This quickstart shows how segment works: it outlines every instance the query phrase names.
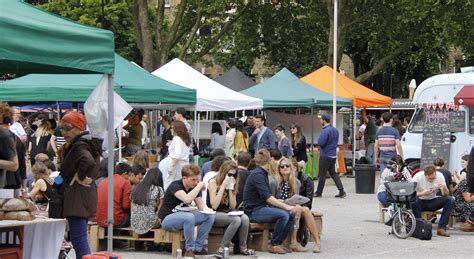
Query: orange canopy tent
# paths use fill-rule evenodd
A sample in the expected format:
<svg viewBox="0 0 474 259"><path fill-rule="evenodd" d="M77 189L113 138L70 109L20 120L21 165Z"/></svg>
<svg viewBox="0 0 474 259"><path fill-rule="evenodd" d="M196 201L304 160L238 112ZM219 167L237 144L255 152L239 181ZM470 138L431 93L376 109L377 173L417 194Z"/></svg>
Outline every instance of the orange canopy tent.
<svg viewBox="0 0 474 259"><path fill-rule="evenodd" d="M353 105L356 107L390 106L392 102L392 98L380 94L337 72L336 81L336 96L341 97L348 98L353 100ZM318 89L332 94L333 90L333 69L328 66L324 66L319 69L301 78L302 81Z"/></svg>

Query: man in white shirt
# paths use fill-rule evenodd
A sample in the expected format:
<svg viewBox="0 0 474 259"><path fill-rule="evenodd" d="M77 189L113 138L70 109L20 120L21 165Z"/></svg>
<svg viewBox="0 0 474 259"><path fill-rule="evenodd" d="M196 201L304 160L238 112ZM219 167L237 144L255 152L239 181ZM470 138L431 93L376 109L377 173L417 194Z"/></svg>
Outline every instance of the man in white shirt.
<svg viewBox="0 0 474 259"><path fill-rule="evenodd" d="M144 114L140 123L141 124L143 129L142 138L142 147L145 148L149 142L148 133L148 124L147 126L148 120L148 115L146 114Z"/></svg>
<svg viewBox="0 0 474 259"><path fill-rule="evenodd" d="M21 117L21 113L19 109L18 108L14 108L13 111L13 122L10 126L9 128L11 132L12 132L20 138L22 142L25 142L27 138L26 132L25 131L23 127L19 122L19 121Z"/></svg>
<svg viewBox="0 0 474 259"><path fill-rule="evenodd" d="M440 236L450 237L446 229L454 204L454 199L448 195L449 191L445 183L444 177L442 173L436 171L436 168L432 165L427 165L425 169L414 176L412 181L417 183L416 192L417 190L417 198L416 202L412 204L412 209L416 218L421 218L421 211L436 211L442 208L442 214L438 226L437 234ZM439 189L441 192L442 196L435 196Z"/></svg>

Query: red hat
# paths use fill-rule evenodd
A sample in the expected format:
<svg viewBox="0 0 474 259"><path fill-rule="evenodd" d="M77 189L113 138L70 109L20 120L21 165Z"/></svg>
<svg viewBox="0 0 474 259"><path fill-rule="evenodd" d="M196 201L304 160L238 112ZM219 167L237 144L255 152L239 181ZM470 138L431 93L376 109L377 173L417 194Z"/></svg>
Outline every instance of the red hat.
<svg viewBox="0 0 474 259"><path fill-rule="evenodd" d="M84 115L78 112L74 111L67 113L61 120L68 123L81 130L82 131L84 131L86 128L86 119Z"/></svg>

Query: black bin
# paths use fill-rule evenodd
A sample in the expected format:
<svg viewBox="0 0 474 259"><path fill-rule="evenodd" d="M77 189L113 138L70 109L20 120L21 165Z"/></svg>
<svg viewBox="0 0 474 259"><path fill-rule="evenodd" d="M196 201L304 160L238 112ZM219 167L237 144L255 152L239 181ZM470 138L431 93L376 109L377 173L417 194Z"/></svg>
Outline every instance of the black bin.
<svg viewBox="0 0 474 259"><path fill-rule="evenodd" d="M372 164L356 164L354 169L355 171L355 192L358 193L367 194L371 194L375 193L375 175L377 167L376 165Z"/></svg>

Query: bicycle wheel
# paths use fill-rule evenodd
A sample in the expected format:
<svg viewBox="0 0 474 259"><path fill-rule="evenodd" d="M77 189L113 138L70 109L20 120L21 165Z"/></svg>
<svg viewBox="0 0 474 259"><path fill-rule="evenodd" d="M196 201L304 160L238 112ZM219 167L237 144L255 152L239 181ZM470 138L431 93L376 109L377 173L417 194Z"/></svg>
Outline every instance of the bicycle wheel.
<svg viewBox="0 0 474 259"><path fill-rule="evenodd" d="M404 209L400 209L399 213L396 214L393 220L392 226L392 230L395 235L399 238L403 239L407 238L411 236L415 230L416 224L416 219L412 212L408 210Z"/></svg>

